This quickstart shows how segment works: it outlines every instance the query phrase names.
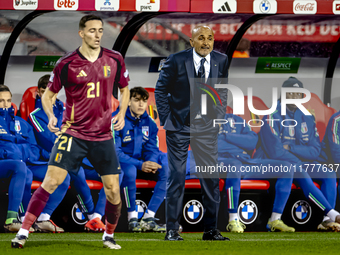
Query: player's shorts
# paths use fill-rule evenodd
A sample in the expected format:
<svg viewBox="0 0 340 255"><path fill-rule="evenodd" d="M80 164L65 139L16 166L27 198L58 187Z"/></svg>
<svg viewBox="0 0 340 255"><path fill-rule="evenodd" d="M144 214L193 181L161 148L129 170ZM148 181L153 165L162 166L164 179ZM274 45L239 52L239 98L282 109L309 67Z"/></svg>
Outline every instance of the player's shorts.
<svg viewBox="0 0 340 255"><path fill-rule="evenodd" d="M96 171L100 174L100 176L112 174L120 174L121 170L120 169L118 157L117 157L113 140L113 138L109 140L103 141L89 141L77 138L72 136L68 134L62 134L54 145L51 152L49 163L51 165L59 167L75 174L79 171L79 168L84 158L87 157L90 162L93 166Z"/></svg>

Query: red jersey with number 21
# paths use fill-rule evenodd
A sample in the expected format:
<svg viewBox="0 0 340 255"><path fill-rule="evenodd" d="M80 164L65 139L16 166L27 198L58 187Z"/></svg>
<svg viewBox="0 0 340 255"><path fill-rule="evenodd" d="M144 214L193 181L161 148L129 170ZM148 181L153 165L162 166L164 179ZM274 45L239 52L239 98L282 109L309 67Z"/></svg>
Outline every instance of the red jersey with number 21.
<svg viewBox="0 0 340 255"><path fill-rule="evenodd" d="M102 48L98 58L95 62L90 62L82 55L78 49L62 57L57 63L52 73L48 87L53 93L57 93L64 87L66 95L66 110L64 111L63 120L61 131L81 139L91 141L104 141L112 138L111 128L111 112L112 114L111 100L114 84L117 84L119 88L123 88L128 85L129 78L123 58L120 53L106 48Z"/></svg>

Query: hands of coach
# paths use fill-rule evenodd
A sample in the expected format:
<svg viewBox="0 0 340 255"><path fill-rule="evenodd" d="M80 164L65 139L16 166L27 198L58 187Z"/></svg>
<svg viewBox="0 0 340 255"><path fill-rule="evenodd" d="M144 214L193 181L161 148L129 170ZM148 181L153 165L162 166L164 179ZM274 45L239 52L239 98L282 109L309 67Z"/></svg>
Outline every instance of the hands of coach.
<svg viewBox="0 0 340 255"><path fill-rule="evenodd" d="M154 162L150 161L144 161L142 165L142 169L140 169L144 172L149 173L154 173L154 175L157 171L157 170L161 168L161 165L158 164Z"/></svg>

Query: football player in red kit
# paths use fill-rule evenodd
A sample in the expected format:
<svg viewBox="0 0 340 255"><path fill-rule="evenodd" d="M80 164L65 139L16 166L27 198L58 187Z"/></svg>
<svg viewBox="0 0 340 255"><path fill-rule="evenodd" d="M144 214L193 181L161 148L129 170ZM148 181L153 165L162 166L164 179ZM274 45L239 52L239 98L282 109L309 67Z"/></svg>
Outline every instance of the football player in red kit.
<svg viewBox="0 0 340 255"><path fill-rule="evenodd" d="M77 172L84 157L87 157L102 179L103 184L107 199L105 213L106 230L103 236L103 247L113 249L118 249L122 248L113 240L113 233L119 220L121 209L121 203L119 183L120 166L116 155L111 128L111 99L113 88L115 84L119 87L122 97L119 112L114 121L115 131L124 128L124 119L129 97L128 83L129 79L123 58L119 52L103 48L100 45L103 32L103 22L99 16L87 15L80 20L79 27L79 35L82 39L82 45L77 49L61 58L57 63L53 71L48 85L42 99L42 105L49 119L48 128L58 136L51 153L48 169L43 183L35 192L30 201L22 227L12 241L12 248L23 248L28 236L29 228L35 221L43 209L50 195L63 181L69 172ZM63 116L63 123L60 131L56 126L57 120L53 113L52 104L52 97L60 91L64 87L66 94L66 109Z"/></svg>

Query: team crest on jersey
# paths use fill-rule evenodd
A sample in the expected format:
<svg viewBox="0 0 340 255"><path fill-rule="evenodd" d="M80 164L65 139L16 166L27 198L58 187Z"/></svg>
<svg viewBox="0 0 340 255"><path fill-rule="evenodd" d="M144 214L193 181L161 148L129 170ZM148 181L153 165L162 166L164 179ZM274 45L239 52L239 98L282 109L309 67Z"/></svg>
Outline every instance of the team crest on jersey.
<svg viewBox="0 0 340 255"><path fill-rule="evenodd" d="M19 120L15 120L15 129L18 133L19 132L21 131L21 127L20 122Z"/></svg>
<svg viewBox="0 0 340 255"><path fill-rule="evenodd" d="M258 214L258 209L256 203L250 200L246 200L241 203L240 204L238 208L238 215L241 222L245 224L250 224L254 222L257 218Z"/></svg>
<svg viewBox="0 0 340 255"><path fill-rule="evenodd" d="M61 153L57 153L55 158L55 162L58 163L60 163L62 158L62 154Z"/></svg>
<svg viewBox="0 0 340 255"><path fill-rule="evenodd" d="M196 224L200 222L202 220L204 212L204 208L202 204L197 200L190 200L190 201L186 203L183 209L183 214L186 221L190 224Z"/></svg>
<svg viewBox="0 0 340 255"><path fill-rule="evenodd" d="M310 220L312 213L312 209L308 202L303 200L298 200L293 206L291 211L292 217L295 222L299 224L305 224Z"/></svg>
<svg viewBox="0 0 340 255"><path fill-rule="evenodd" d="M293 137L294 137L295 133L295 131L294 127L289 126L289 135Z"/></svg>
<svg viewBox="0 0 340 255"><path fill-rule="evenodd" d="M104 77L110 77L111 71L111 67L106 65L104 66L103 67Z"/></svg>
<svg viewBox="0 0 340 255"><path fill-rule="evenodd" d="M302 122L301 125L301 132L303 133L307 133L308 131L307 125L306 122Z"/></svg>
<svg viewBox="0 0 340 255"><path fill-rule="evenodd" d="M148 137L149 135L149 126L142 126L142 132L144 136Z"/></svg>

